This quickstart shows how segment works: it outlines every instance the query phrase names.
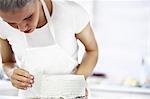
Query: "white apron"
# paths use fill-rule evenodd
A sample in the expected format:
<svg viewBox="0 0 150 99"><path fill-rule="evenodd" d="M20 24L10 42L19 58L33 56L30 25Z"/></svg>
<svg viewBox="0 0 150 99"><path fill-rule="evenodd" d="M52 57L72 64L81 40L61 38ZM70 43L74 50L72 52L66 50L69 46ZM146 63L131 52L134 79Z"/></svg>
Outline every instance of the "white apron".
<svg viewBox="0 0 150 99"><path fill-rule="evenodd" d="M41 84L40 83L41 76L44 74L51 75L60 75L71 74L73 70L78 64L79 63L70 56L58 45L54 34L54 30L51 18L47 7L44 1L45 0L41 0L47 20L49 26L49 30L52 34L53 38L55 42L53 45L51 45L43 47L35 47L33 48L27 47L25 52L22 58L22 68L26 69L30 73L35 77L33 87L26 90L19 90L19 96L23 97L28 96L39 96L39 88ZM26 38L26 42L28 42L27 40ZM28 43L27 44L28 46Z"/></svg>

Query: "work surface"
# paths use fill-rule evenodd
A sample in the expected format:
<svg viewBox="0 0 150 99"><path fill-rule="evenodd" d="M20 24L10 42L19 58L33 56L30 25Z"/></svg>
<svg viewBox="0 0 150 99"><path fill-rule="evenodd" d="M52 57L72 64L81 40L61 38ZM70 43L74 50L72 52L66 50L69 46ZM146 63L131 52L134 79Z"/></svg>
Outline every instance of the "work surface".
<svg viewBox="0 0 150 99"><path fill-rule="evenodd" d="M22 98L15 96L0 96L0 99L22 99ZM88 98L91 99L98 99L96 98L90 97L92 98Z"/></svg>
<svg viewBox="0 0 150 99"><path fill-rule="evenodd" d="M0 96L0 99L22 99L16 96Z"/></svg>

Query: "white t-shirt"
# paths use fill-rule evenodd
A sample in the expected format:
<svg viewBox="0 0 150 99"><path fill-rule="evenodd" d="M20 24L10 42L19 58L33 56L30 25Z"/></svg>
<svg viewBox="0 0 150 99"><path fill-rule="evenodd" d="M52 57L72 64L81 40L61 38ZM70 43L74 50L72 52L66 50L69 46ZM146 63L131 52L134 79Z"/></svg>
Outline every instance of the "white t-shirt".
<svg viewBox="0 0 150 99"><path fill-rule="evenodd" d="M56 40L59 45L73 58L76 60L77 60L77 56L78 48L77 39L75 38L75 34L80 33L89 22L89 18L87 13L80 5L75 3L76 2L69 1L57 0L53 0L53 7L52 20L54 27ZM47 24L40 28L36 29L33 33L27 34L24 33L19 31L20 30L15 29L10 26L5 22L1 20L0 21L0 38L8 40L14 52L18 59L22 59L21 58L27 46L25 38L25 36L27 40L29 45L33 47L37 47L49 45L53 43L52 35L51 34L48 29L48 24Z"/></svg>

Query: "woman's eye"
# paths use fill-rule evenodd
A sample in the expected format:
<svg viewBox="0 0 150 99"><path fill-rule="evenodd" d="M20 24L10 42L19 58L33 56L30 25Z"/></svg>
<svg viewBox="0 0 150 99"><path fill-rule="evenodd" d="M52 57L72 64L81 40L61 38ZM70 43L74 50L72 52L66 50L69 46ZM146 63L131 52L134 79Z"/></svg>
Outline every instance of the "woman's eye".
<svg viewBox="0 0 150 99"><path fill-rule="evenodd" d="M31 18L32 16L31 14L30 16L24 19L25 20L27 20Z"/></svg>
<svg viewBox="0 0 150 99"><path fill-rule="evenodd" d="M12 23L8 23L9 25L14 26L16 24Z"/></svg>
<svg viewBox="0 0 150 99"><path fill-rule="evenodd" d="M27 18L29 19L33 16L32 15Z"/></svg>

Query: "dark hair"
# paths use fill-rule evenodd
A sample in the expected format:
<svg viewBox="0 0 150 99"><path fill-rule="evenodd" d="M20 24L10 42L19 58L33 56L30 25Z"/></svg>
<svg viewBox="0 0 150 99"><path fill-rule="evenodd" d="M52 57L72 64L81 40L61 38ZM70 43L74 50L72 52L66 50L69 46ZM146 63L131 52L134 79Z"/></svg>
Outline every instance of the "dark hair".
<svg viewBox="0 0 150 99"><path fill-rule="evenodd" d="M19 8L23 8L26 4L32 1L32 2L35 0L0 0L0 10L3 11L13 11Z"/></svg>

